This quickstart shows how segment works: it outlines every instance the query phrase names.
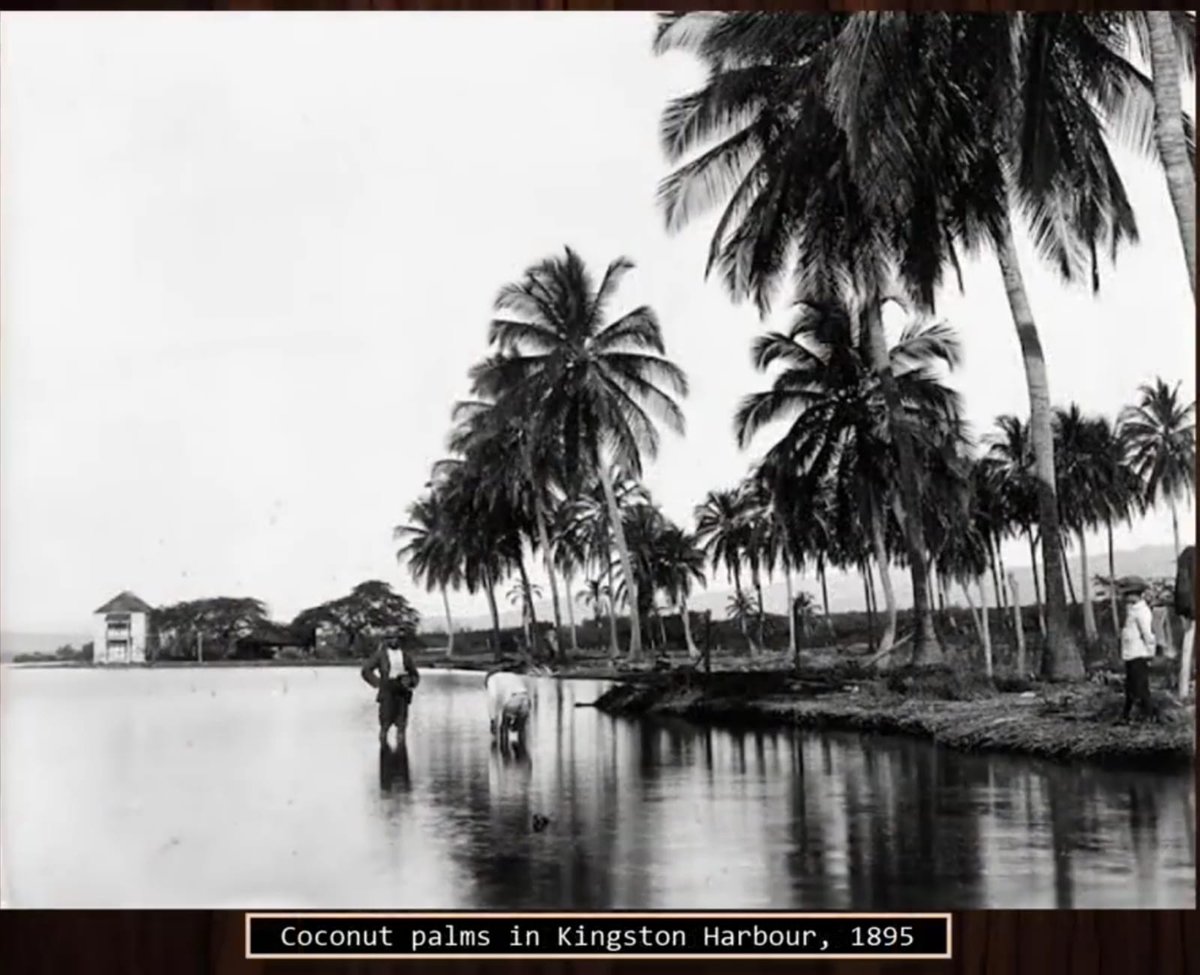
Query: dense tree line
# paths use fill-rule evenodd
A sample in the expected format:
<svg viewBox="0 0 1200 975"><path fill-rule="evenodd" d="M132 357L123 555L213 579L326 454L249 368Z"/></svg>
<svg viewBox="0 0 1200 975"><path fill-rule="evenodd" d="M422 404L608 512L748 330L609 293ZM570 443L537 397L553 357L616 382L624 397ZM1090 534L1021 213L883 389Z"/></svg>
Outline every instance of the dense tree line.
<svg viewBox="0 0 1200 975"><path fill-rule="evenodd" d="M751 654L764 644L763 581L782 573L792 608L814 602L792 591L792 574L814 568L828 618L825 574L829 566L861 572L868 609L883 591L882 655L899 639L893 566L910 573L913 593L912 661L927 664L943 657L934 613L957 585L971 606L990 669L988 582L997 608L1014 603L1001 553L1005 540L1024 540L1032 559L1043 677L1078 677L1084 660L1067 616L1068 593L1083 606L1084 642L1097 639L1089 531L1105 529L1112 576L1112 528L1159 505L1174 509L1194 485L1194 405L1160 379L1139 389L1134 404L1115 418L1093 416L1074 404L1056 407L1015 240L1020 224L1063 280L1101 288L1099 254L1137 241L1137 221L1109 145L1113 138L1162 163L1192 281L1194 273L1194 132L1180 105L1179 78L1193 72L1194 14L1141 12L958 17L949 15L704 13L662 15L654 50L689 52L707 69L702 86L669 102L662 115L661 142L674 168L658 192L668 229L683 227L709 208L721 207L704 273L718 272L734 300L750 299L765 318L785 290L796 311L788 327L756 338L751 355L771 386L746 396L734 419L734 436L748 449L769 424L787 425L738 484L714 489L698 502L694 526L673 526L639 483L643 462L654 456L662 426L682 434L686 377L667 357L658 320L647 306L610 319L608 309L632 262L618 258L597 282L573 250L537 263L499 293L486 356L471 372L473 399L455 406L449 450L396 535L412 575L442 595L453 652L449 590L486 593L499 643L496 588L515 575L532 644L539 631L527 559L540 558L550 591L556 640L548 652L577 646L572 618L564 641L562 613L578 600L609 620L613 655L620 612L630 616L629 657L637 659L653 633L659 598L682 611L707 566L733 583L730 611ZM1003 281L1028 387L1030 415L998 417L994 430L974 438L947 378L961 357L955 329L934 319L936 293L969 251L991 253ZM897 342L889 346L882 315L892 301L910 316ZM1072 581L1067 551L1078 547L1079 586ZM798 614L791 612L789 643L795 652Z"/></svg>

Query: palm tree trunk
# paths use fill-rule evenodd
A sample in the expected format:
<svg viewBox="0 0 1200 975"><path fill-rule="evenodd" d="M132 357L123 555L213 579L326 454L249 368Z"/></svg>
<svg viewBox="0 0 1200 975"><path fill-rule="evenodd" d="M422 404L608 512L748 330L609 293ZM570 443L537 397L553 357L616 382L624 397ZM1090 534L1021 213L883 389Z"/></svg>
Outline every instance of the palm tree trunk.
<svg viewBox="0 0 1200 975"><path fill-rule="evenodd" d="M999 607L1003 605L1001 594L1001 590L1000 577L995 547L989 538L987 542L989 559L989 568L991 574L996 604Z"/></svg>
<svg viewBox="0 0 1200 975"><path fill-rule="evenodd" d="M748 649L751 656L755 655L757 648L746 624L745 614L739 612L738 621L739 627L747 644ZM740 566L738 562L733 562L733 571L736 596L739 606L743 603L743 593L740 581Z"/></svg>
<svg viewBox="0 0 1200 975"><path fill-rule="evenodd" d="M605 464L598 464L599 474L608 510L609 517L622 568L630 614L631 627L629 653L630 659L639 660L642 656L642 645L638 604L638 594L637 581L634 575L621 516L613 488L610 469Z"/></svg>
<svg viewBox="0 0 1200 975"><path fill-rule="evenodd" d="M1031 557L1031 565L1035 594L1035 602L1040 636L1046 637L1046 623L1042 599L1039 577L1037 552L1032 529L1027 529L1027 533Z"/></svg>
<svg viewBox="0 0 1200 975"><path fill-rule="evenodd" d="M764 605L760 575L757 565L752 565L751 569L753 585L756 591L757 609L757 635L759 648L766 649L765 634Z"/></svg>
<svg viewBox="0 0 1200 975"><path fill-rule="evenodd" d="M446 655L448 658L453 656L454 636L454 630L452 617L449 603L447 590L445 586L441 586L440 589L443 601L447 627L447 642Z"/></svg>
<svg viewBox="0 0 1200 975"><path fill-rule="evenodd" d="M1195 295L1195 221L1196 215L1195 176L1188 158L1182 119L1179 62L1179 52L1169 11L1145 11L1145 16L1148 29L1155 109L1154 125L1157 146L1165 172L1169 194L1176 214L1179 233L1183 247L1191 289Z"/></svg>
<svg viewBox="0 0 1200 975"><path fill-rule="evenodd" d="M875 647L872 600L869 584L869 564L864 560L859 567L862 575L867 618L868 651L874 655Z"/></svg>
<svg viewBox="0 0 1200 975"><path fill-rule="evenodd" d="M608 600L609 608L610 632L611 643L610 652L610 657L614 660L620 655L619 638L616 617L615 590L612 569L612 561L609 557L607 571Z"/></svg>
<svg viewBox="0 0 1200 975"><path fill-rule="evenodd" d="M1077 532L1080 545L1081 575L1081 594L1083 609L1083 618L1085 637L1090 644L1094 644L1097 639L1098 634L1091 591L1091 578L1084 529Z"/></svg>
<svg viewBox="0 0 1200 975"><path fill-rule="evenodd" d="M579 648L577 633L577 629L573 613L572 586L573 578L571 573L564 572L564 578L566 589L566 604L570 636L570 643L572 652L577 656L579 652Z"/></svg>
<svg viewBox="0 0 1200 975"><path fill-rule="evenodd" d="M1106 519L1109 575L1109 599L1114 635L1119 639L1120 629L1114 558L1112 525L1111 518Z"/></svg>
<svg viewBox="0 0 1200 975"><path fill-rule="evenodd" d="M1026 649L1019 592L1015 575L1010 574L1008 579L1012 597L1013 623L1017 646L1016 667L1018 676L1024 679L1027 675L1026 664Z"/></svg>
<svg viewBox="0 0 1200 975"><path fill-rule="evenodd" d="M818 574L820 578L822 595L823 611L827 628L831 636L835 633L829 611L829 605L824 556L819 554L818 557Z"/></svg>
<svg viewBox="0 0 1200 975"><path fill-rule="evenodd" d="M1061 559L1061 540L1055 476L1051 404L1045 361L1036 325L1026 292L1010 220L1006 211L1001 217L996 252L1014 324L1018 335L1025 368L1030 404L1030 429L1034 458L1034 470L1037 487L1044 563L1047 567L1060 565ZM1058 572L1047 570L1045 580L1046 600L1047 652L1043 654L1042 666L1043 676L1050 680L1080 678L1084 675L1083 660L1069 627L1062 581Z"/></svg>
<svg viewBox="0 0 1200 975"><path fill-rule="evenodd" d="M789 631L789 650L797 669L799 665L799 654L796 627L796 617L790 567L785 563L783 567L788 611Z"/></svg>
<svg viewBox="0 0 1200 975"><path fill-rule="evenodd" d="M896 631L897 609L888 566L888 556L885 544L881 515L876 511L872 516L872 543L881 584L883 590L887 615L885 626L880 640L879 653L886 653L893 645ZM914 664L930 662L928 655L918 661L914 652Z"/></svg>
<svg viewBox="0 0 1200 975"><path fill-rule="evenodd" d="M1174 555L1177 563L1181 552L1180 545L1176 500L1173 496L1168 499L1172 520L1174 547Z"/></svg>
<svg viewBox="0 0 1200 975"><path fill-rule="evenodd" d="M487 597L492 620L494 645L493 652L494 659L499 659L501 643L501 636L498 609L495 598L493 583L489 574L485 586L485 590Z"/></svg>
<svg viewBox="0 0 1200 975"><path fill-rule="evenodd" d="M1065 547L1060 548L1061 560L1061 570L1069 597L1073 605L1078 606L1079 602L1073 582L1067 557Z"/></svg>
<svg viewBox="0 0 1200 975"><path fill-rule="evenodd" d="M1011 594L1008 589L1007 584L1008 575L1003 557L1002 546L1002 539L997 538L996 543L996 555L999 568L1000 584L1000 589L1002 600L1002 604L1001 608L1007 611L1011 601Z"/></svg>
<svg viewBox="0 0 1200 975"><path fill-rule="evenodd" d="M989 680L993 678L994 674L993 653L990 632L989 608L987 602L985 585L981 576L977 581L981 600L981 611L983 647L984 653L985 673Z"/></svg>
<svg viewBox="0 0 1200 975"><path fill-rule="evenodd" d="M970 587L968 581L960 580L959 583L965 597L972 618L982 646L984 640L982 620L970 592Z"/></svg>
<svg viewBox="0 0 1200 975"><path fill-rule="evenodd" d="M517 563L525 598L525 606L522 617L527 617L530 623L530 627L527 637L530 654L536 655L538 638L537 629L537 619L534 604L531 584L524 563L523 556L518 554Z"/></svg>
<svg viewBox="0 0 1200 975"><path fill-rule="evenodd" d="M925 541L917 466L911 433L904 420L903 406L892 369L883 329L881 300L873 295L863 315L872 367L878 376L888 414L889 431L897 448L900 473L900 494L904 515L901 526L908 550L913 593L915 626L913 652L913 664L941 663L943 655L935 630L927 577L927 547ZM890 588L885 562L880 561L880 574L886 588ZM889 629L894 634L893 606L889 605Z"/></svg>
<svg viewBox="0 0 1200 975"><path fill-rule="evenodd" d="M957 633L957 623L954 621L950 604L949 585L945 577L944 573L939 572L939 580L941 588L943 609L946 625L950 626Z"/></svg>
<svg viewBox="0 0 1200 975"><path fill-rule="evenodd" d="M555 626L556 645L559 647L558 654L562 658L562 622L559 595L548 528L538 486L531 481L534 501L535 518L543 559L543 563L549 582Z"/></svg>
<svg viewBox="0 0 1200 975"><path fill-rule="evenodd" d="M694 661L700 657L700 652L693 639L690 626L689 611L687 607L686 596L681 593L679 599L679 605L689 659Z"/></svg>

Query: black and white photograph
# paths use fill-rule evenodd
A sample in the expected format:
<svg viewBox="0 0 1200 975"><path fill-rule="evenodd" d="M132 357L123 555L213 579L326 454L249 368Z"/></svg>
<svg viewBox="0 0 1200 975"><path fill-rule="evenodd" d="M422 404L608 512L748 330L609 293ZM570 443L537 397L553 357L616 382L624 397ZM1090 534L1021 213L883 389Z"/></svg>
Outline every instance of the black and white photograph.
<svg viewBox="0 0 1200 975"><path fill-rule="evenodd" d="M0 18L0 904L8 909L929 911L1196 907L1194 619L1195 459L1195 15L1191 13L363 13L4 13Z"/></svg>

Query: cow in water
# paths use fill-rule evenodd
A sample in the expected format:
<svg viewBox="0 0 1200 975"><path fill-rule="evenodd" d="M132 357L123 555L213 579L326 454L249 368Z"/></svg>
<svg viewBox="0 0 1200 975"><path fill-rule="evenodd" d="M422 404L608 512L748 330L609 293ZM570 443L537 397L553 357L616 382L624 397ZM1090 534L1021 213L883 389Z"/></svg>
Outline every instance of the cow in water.
<svg viewBox="0 0 1200 975"><path fill-rule="evenodd" d="M485 679L491 735L498 740L502 747L507 746L514 737L523 746L529 718L532 710L532 702L528 684L522 675L508 671L494 671L487 674Z"/></svg>
<svg viewBox="0 0 1200 975"><path fill-rule="evenodd" d="M1195 550L1194 546L1187 546L1178 558L1175 584L1174 605L1175 611L1184 621L1184 632L1182 641L1181 664L1179 683L1179 694L1181 699L1186 700L1190 694L1190 682L1193 657L1193 644L1195 617Z"/></svg>

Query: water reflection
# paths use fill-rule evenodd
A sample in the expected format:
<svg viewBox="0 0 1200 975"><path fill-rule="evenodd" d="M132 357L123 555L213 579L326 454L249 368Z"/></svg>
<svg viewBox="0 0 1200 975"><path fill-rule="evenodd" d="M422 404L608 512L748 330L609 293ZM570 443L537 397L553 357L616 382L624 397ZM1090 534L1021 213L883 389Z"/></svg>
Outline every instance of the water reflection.
<svg viewBox="0 0 1200 975"><path fill-rule="evenodd" d="M192 670L108 672L7 671L0 685L0 847L13 906L226 906L539 909L740 908L919 910L983 907L1194 907L1193 778L1072 768L1017 759L963 756L907 739L698 728L679 721L621 721L576 705L594 700L602 684L539 681L527 747L504 748L491 741L480 675L430 673L417 695L404 748L379 748L370 696L350 671ZM71 731L81 724L91 730L81 743Z"/></svg>
<svg viewBox="0 0 1200 975"><path fill-rule="evenodd" d="M406 793L411 787L411 781L407 743L402 740L394 748L386 744L381 744L379 750L379 776L380 790L383 794Z"/></svg>

